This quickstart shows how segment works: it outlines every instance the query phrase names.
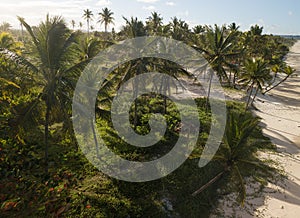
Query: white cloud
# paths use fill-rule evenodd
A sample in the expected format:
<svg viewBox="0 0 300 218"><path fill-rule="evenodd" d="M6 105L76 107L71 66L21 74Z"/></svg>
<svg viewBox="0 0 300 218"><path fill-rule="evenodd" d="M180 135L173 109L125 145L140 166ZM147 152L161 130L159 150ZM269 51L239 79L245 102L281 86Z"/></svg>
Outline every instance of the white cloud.
<svg viewBox="0 0 300 218"><path fill-rule="evenodd" d="M189 15L189 11L187 10L183 12L179 12L178 11L177 16L181 17L179 16L183 16L188 17Z"/></svg>
<svg viewBox="0 0 300 218"><path fill-rule="evenodd" d="M175 3L170 1L169 1L165 3L167 4L165 5L171 6L175 6Z"/></svg>
<svg viewBox="0 0 300 218"><path fill-rule="evenodd" d="M0 14L0 21L4 21L9 22L15 29L20 27L19 21L17 20L17 16L24 17L26 22L31 25L38 25L41 21L45 20L46 14L49 12L50 16L59 15L66 19L67 25L73 18L76 22L76 27L80 21L85 24L84 20L82 19L83 11L91 2L93 0L71 0L53 1L47 0L49 1L36 1L34 0L24 1L13 0L5 2L1 3ZM95 13L94 9L96 6L90 9Z"/></svg>
<svg viewBox="0 0 300 218"><path fill-rule="evenodd" d="M154 3L160 1L158 0L137 0L137 2L150 3Z"/></svg>
<svg viewBox="0 0 300 218"><path fill-rule="evenodd" d="M112 4L111 1L107 0L97 0L99 1L95 4L98 6L107 6Z"/></svg>
<svg viewBox="0 0 300 218"><path fill-rule="evenodd" d="M152 11L156 9L155 8L154 6L144 6L143 9L146 10Z"/></svg>
<svg viewBox="0 0 300 218"><path fill-rule="evenodd" d="M260 18L258 21L258 24L262 26L265 26L265 22L264 19Z"/></svg>
<svg viewBox="0 0 300 218"><path fill-rule="evenodd" d="M288 13L289 16L292 16L293 14L292 10L291 12L290 10Z"/></svg>

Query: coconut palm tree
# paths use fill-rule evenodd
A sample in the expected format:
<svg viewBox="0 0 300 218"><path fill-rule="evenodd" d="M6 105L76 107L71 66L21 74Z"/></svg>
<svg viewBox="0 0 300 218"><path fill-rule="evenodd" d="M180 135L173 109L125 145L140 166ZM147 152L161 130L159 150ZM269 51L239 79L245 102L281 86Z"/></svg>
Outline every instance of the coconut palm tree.
<svg viewBox="0 0 300 218"><path fill-rule="evenodd" d="M4 49L8 49L8 50L16 52L20 50L20 48L22 45L22 43L18 42L16 42L11 34L7 32L1 32L0 35L0 48Z"/></svg>
<svg viewBox="0 0 300 218"><path fill-rule="evenodd" d="M124 17L122 18L125 20L126 24L121 31L122 32L128 37L131 38L133 38L141 36L145 36L146 34L146 30L144 25L142 21L140 21L136 18L131 17L131 19L130 20Z"/></svg>
<svg viewBox="0 0 300 218"><path fill-rule="evenodd" d="M100 24L103 24L104 22L105 31L107 34L107 28L109 24L114 24L114 17L112 16L114 13L106 7L107 8L102 9L102 13L101 11L98 15L100 16L98 22L100 22Z"/></svg>
<svg viewBox="0 0 300 218"><path fill-rule="evenodd" d="M80 61L89 60L95 57L100 51L100 50L105 48L108 46L112 45L112 43L110 42L105 41L101 41L97 38L93 37L89 38L83 38L79 39L74 48L74 52L76 53L80 60Z"/></svg>
<svg viewBox="0 0 300 218"><path fill-rule="evenodd" d="M46 20L37 27L33 28L23 20L19 20L26 29L31 37L34 46L32 53L34 59L28 60L16 54L12 55L11 52L3 51L2 53L6 55L17 63L27 66L31 71L37 74L42 90L35 102L35 106L42 100L45 104L44 138L45 150L45 171L48 172L48 158L49 136L49 126L55 117L55 111L60 111L59 114L67 114L65 106L69 91L72 90L75 83L76 78L87 62L74 63L74 54L71 54L72 45L75 39L75 33L70 34L68 29L63 19L57 16L51 18L47 15Z"/></svg>
<svg viewBox="0 0 300 218"><path fill-rule="evenodd" d="M232 31L238 31L238 30L240 26L237 26L235 22L234 22L229 25L228 26L229 30Z"/></svg>
<svg viewBox="0 0 300 218"><path fill-rule="evenodd" d="M81 22L79 22L79 26L80 30L82 29L83 25L83 23Z"/></svg>
<svg viewBox="0 0 300 218"><path fill-rule="evenodd" d="M241 75L241 79L240 82L247 86L248 86L249 93L247 101L245 111L250 106L248 105L252 105L258 92L262 90L264 85L269 81L272 79L270 68L268 67L268 63L263 59L259 58L257 59L253 58L245 61L243 72ZM255 92L253 96L251 102L251 97L253 93L253 92L255 88Z"/></svg>
<svg viewBox="0 0 300 218"><path fill-rule="evenodd" d="M7 22L2 22L4 23L1 23L0 27L0 31L5 32L6 32L10 31L11 27L11 24Z"/></svg>
<svg viewBox="0 0 300 218"><path fill-rule="evenodd" d="M250 29L250 34L254 36L261 36L263 31L263 27L257 26L259 25L253 25L255 26L251 26Z"/></svg>
<svg viewBox="0 0 300 218"><path fill-rule="evenodd" d="M221 81L227 81L229 84L229 79L227 75L226 69L235 69L236 65L232 63L232 60L240 55L241 51L236 49L235 45L237 38L237 32L233 31L227 34L225 26L219 27L215 24L215 28L209 27L207 29L206 34L202 35L199 39L196 45L192 46L197 50L201 52L207 60L213 71L215 71ZM210 94L211 87L211 83L213 79L213 72L210 72L209 86L208 88L207 99L209 98ZM207 102L206 109L208 106L208 100Z"/></svg>
<svg viewBox="0 0 300 218"><path fill-rule="evenodd" d="M256 117L252 117L251 113L243 114L237 112L231 111L228 115L228 119L223 140L219 150L212 160L219 162L222 167L219 173L213 178L193 193L192 195L195 196L200 193L219 180L227 178L227 184L238 193L237 200L243 205L246 195L246 191L244 177L250 176L253 171L258 175L271 174L270 168L261 162L255 155L258 149L270 143L268 139L261 134L258 134L257 129L260 119Z"/></svg>
<svg viewBox="0 0 300 218"><path fill-rule="evenodd" d="M237 33L232 31L226 35L226 26L219 27L215 24L215 28L208 28L207 34L202 37L203 43L200 42L194 47L204 53L204 56L207 60L212 68L217 74L221 81L225 80L228 81L228 77L227 74L226 69L235 68L231 61L239 55L242 51L235 50L235 45Z"/></svg>
<svg viewBox="0 0 300 218"><path fill-rule="evenodd" d="M200 25L195 25L197 26L193 27L193 33L198 34L204 33L206 29L205 28L204 26Z"/></svg>
<svg viewBox="0 0 300 218"><path fill-rule="evenodd" d="M20 22L21 30L21 37L23 43L24 41L24 30L22 22ZM18 19L24 21L24 18L18 16Z"/></svg>
<svg viewBox="0 0 300 218"><path fill-rule="evenodd" d="M16 78L18 77L16 72L12 72L13 68L10 63L2 52L6 51L10 51L15 53L19 55L21 54L22 43L15 41L14 38L10 33L6 32L1 32L0 35L0 73L1 71L0 80L0 91L1 93L1 89L7 85L12 86L19 89L20 88L15 82Z"/></svg>
<svg viewBox="0 0 300 218"><path fill-rule="evenodd" d="M265 94L273 89L277 87L282 83L286 81L290 76L296 72L297 71L290 66L284 66L284 67L280 69L279 67L278 71L281 70L284 75L285 73L285 77L277 83L271 87L266 88L264 92L261 93L264 94ZM275 75L277 75L276 73Z"/></svg>
<svg viewBox="0 0 300 218"><path fill-rule="evenodd" d="M76 24L75 20L71 20L72 29L74 30L75 28L75 24Z"/></svg>
<svg viewBox="0 0 300 218"><path fill-rule="evenodd" d="M93 18L92 19L93 15L93 14L91 10L87 9L85 10L84 11L83 17L87 22L87 30L88 36L89 38L90 23L90 22Z"/></svg>
<svg viewBox="0 0 300 218"><path fill-rule="evenodd" d="M162 19L161 15L156 12L152 12L150 17L147 18L146 24L146 28L148 32L148 34L152 34L156 35L159 31L160 33L159 29L162 27L163 21L162 23L163 17Z"/></svg>
<svg viewBox="0 0 300 218"><path fill-rule="evenodd" d="M131 19L130 20L124 17L122 18L126 21L126 25L122 28L121 33L124 37L129 38L133 38L143 36L147 35L146 34L146 29L142 21L140 21L136 18L131 17ZM127 67L124 68L122 80L118 82L120 84L125 81L126 81L131 78L144 72L147 72L145 60L142 57L141 59L130 61L130 63L128 63ZM136 98L142 81L139 81L137 77L133 80L133 93L134 99ZM135 101L134 108L134 129L136 129L137 125L137 101Z"/></svg>
<svg viewBox="0 0 300 218"><path fill-rule="evenodd" d="M189 34L190 36L191 30L190 31L189 26L186 22L182 20L177 18L178 17L173 17L172 19L171 17L171 22L169 23L170 29L170 34L173 39L181 41L187 41Z"/></svg>

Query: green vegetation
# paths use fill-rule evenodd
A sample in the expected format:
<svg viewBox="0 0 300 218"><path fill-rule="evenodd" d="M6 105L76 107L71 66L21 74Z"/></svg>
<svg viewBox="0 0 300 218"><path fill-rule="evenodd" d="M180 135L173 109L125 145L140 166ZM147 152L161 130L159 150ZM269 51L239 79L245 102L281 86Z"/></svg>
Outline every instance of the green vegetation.
<svg viewBox="0 0 300 218"><path fill-rule="evenodd" d="M175 17L167 24L163 24L163 17L154 11L145 23L133 17L125 19L124 27L118 32L108 32L107 27L113 24L113 12L106 8L99 13L99 22L104 25L105 32L93 31L90 25L94 13L88 9L84 10L83 18L87 21L88 31L74 30L77 22L81 30L82 22L72 20L72 30L67 27L63 18L47 16L45 21L36 27L30 26L24 18L18 17L22 30L11 30L9 23L3 23L0 27L0 200L0 217L204 217L208 217L219 197L226 193L237 193L237 201L243 204L247 194L245 188L247 178L252 178L264 185L272 176L274 169L257 157L257 150L274 149L269 140L263 136L259 125L259 118L253 116L249 110L258 92L266 93L286 80L295 71L282 60L294 41L275 36L262 34L263 27L253 26L249 31L241 32L234 22L228 26L195 26L192 31L186 22ZM224 86L248 92L248 98L245 103L227 101L228 119L225 134L219 150L210 163L202 169L197 166L208 136L213 121L207 97L196 99L201 126L197 144L192 154L184 164L170 175L152 182L132 183L112 179L95 169L86 159L78 147L72 128L71 113L73 92L77 81L84 67L102 50L125 39L148 35L170 37L184 42L202 53ZM96 108L97 129L109 148L118 154L130 160L146 161L164 155L173 147L178 138L180 122L178 110L173 102L164 96L150 94L139 97L132 106L129 116L132 127L138 134L147 134L149 130L149 113L161 113L167 120L168 128L162 140L150 148L136 148L125 143L116 133L110 120L110 106L117 89L129 79L141 73L155 71L163 72L177 79L191 76L187 71L176 64L165 60L150 58L142 58L124 63L111 72L104 86L99 90ZM275 81L280 73L285 75L281 81ZM141 81L133 87L143 85Z"/></svg>

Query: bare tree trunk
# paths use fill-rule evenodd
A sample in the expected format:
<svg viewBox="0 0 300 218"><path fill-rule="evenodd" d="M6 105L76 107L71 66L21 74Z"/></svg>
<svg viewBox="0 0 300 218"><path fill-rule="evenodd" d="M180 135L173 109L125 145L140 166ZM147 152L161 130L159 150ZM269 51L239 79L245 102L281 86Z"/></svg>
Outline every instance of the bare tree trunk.
<svg viewBox="0 0 300 218"><path fill-rule="evenodd" d="M193 193L192 192L192 196L195 196L200 193L206 189L211 185L217 181L217 180L221 178L221 176L226 172L224 171L223 171L218 174L212 179L204 185L202 186L197 190Z"/></svg>

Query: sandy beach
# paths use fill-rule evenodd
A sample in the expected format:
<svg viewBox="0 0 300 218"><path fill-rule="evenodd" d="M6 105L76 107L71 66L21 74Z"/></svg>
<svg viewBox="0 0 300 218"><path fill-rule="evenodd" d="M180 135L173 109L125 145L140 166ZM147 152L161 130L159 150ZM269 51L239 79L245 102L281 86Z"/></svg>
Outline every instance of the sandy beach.
<svg viewBox="0 0 300 218"><path fill-rule="evenodd" d="M285 178L275 178L261 191L258 183L247 181L247 197L244 208L234 202L234 195L227 196L220 200L218 208L212 217L239 217L246 218L251 217L272 218L276 217L281 218L293 218L300 217L300 40L290 49L290 53L287 56L286 62L296 70L295 74L275 89L264 95L259 95L254 105L258 109L253 112L262 119L261 124L264 134L270 138L272 142L277 148L277 152L271 153L260 153L261 158L266 159L271 159L277 163L277 168L283 172Z"/></svg>
<svg viewBox="0 0 300 218"><path fill-rule="evenodd" d="M272 90L268 95L259 97L260 101L256 101L255 105L259 110L256 114L262 118L262 122L264 126L264 132L272 141L277 146L279 154L270 155L270 158L274 158L284 170L288 177L289 178L274 186L270 185L273 189L281 190L272 194L268 194L263 205L257 210L261 212L262 217L285 217L292 218L299 217L300 213L300 41L298 41L291 49L286 61L291 66L297 70L294 76L290 78L276 89Z"/></svg>

